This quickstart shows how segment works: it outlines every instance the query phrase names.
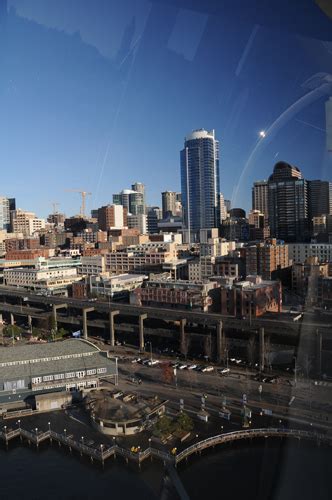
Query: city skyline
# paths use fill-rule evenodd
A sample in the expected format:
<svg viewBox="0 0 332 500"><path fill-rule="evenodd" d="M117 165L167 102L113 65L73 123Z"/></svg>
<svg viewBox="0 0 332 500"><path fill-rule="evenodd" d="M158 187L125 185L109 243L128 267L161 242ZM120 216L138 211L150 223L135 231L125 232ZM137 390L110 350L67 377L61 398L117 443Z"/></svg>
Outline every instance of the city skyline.
<svg viewBox="0 0 332 500"><path fill-rule="evenodd" d="M36 213L46 216L52 201L60 202L61 211L75 214L80 200L64 193L65 188L89 190L93 193L88 203L88 209L109 202L111 194L120 191L130 179L139 178L147 187L148 204L157 205L162 190L180 190L179 153L185 133L199 127L216 130L221 144L221 189L226 199L233 199L233 206L250 207L250 188L254 180L268 177L274 163L280 159L299 166L306 177L326 178L331 169L331 154L326 152L325 106L328 96L323 94L293 115L293 103L310 92L303 84L318 72L329 73L329 53L325 45L318 46L314 37L328 35L316 35L304 24L297 27L305 43L300 45L296 31L286 23L276 28L269 23L250 16L242 20L235 36L228 26L237 22L236 12L231 12L226 25L221 16L198 10L192 2L186 10L179 6L145 2L133 11L131 3L125 1L110 45L100 34L108 31L97 7L102 3L108 13L115 7L114 2L96 2L98 31L89 22L95 7L83 8L80 19L69 17L68 26L64 26L55 3L52 15L39 4L34 7L11 0L6 21L9 29L1 50L5 70L0 89L0 101L6 121L1 122L0 160L3 167L2 194L10 197L14 184L19 206L26 208L31 197L36 200ZM213 48L220 64L215 64L206 55ZM270 129L277 122L279 126L263 137L259 133ZM110 16L107 28L116 24ZM288 86L288 80L296 81L296 85ZM277 50L278 58L271 57ZM283 115L282 127L278 120Z"/></svg>

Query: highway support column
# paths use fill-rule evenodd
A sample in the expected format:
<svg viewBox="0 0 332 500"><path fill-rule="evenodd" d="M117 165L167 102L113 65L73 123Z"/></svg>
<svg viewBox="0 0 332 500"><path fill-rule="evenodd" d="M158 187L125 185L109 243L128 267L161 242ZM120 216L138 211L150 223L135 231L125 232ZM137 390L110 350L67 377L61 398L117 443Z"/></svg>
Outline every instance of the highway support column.
<svg viewBox="0 0 332 500"><path fill-rule="evenodd" d="M187 353L187 344L186 331L185 333L186 318L185 320L184 318L180 320L180 350L181 354L186 355Z"/></svg>
<svg viewBox="0 0 332 500"><path fill-rule="evenodd" d="M94 311L94 308L92 307L84 307L83 310L83 335L84 339L87 339L88 337L87 318L87 314L90 312Z"/></svg>
<svg viewBox="0 0 332 500"><path fill-rule="evenodd" d="M57 322L57 310L62 308L66 308L68 307L66 303L61 303L63 304L53 304L52 309L52 313L54 321L54 327L56 333L58 329Z"/></svg>
<svg viewBox="0 0 332 500"><path fill-rule="evenodd" d="M316 360L317 365L316 367L317 375L320 379L322 372L322 335L317 328L316 335Z"/></svg>
<svg viewBox="0 0 332 500"><path fill-rule="evenodd" d="M262 327L260 327L259 332L259 354L260 352L259 365L260 371L263 372L265 367L265 337L264 328Z"/></svg>
<svg viewBox="0 0 332 500"><path fill-rule="evenodd" d="M217 361L218 363L225 362L225 352L226 348L225 343L225 335L222 322L220 319L217 324L217 330L216 334L217 344Z"/></svg>
<svg viewBox="0 0 332 500"><path fill-rule="evenodd" d="M114 317L119 314L119 310L109 311L109 322L110 340L110 344L113 348L115 344L115 334Z"/></svg>
<svg viewBox="0 0 332 500"><path fill-rule="evenodd" d="M139 349L140 351L144 351L144 321L147 317L147 314L140 314L139 317Z"/></svg>

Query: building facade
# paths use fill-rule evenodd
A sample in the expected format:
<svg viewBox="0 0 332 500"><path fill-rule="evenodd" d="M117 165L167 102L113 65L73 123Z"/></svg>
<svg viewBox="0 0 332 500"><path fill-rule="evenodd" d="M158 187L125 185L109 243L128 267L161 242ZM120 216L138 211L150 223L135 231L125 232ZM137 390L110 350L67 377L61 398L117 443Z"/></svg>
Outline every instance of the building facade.
<svg viewBox="0 0 332 500"><path fill-rule="evenodd" d="M252 209L260 212L264 214L267 221L269 214L268 203L268 181L264 180L254 182L252 189Z"/></svg>
<svg viewBox="0 0 332 500"><path fill-rule="evenodd" d="M269 177L268 186L268 206L270 231L271 237L284 240L288 242L305 241L309 238L309 212L308 183L303 177L299 169L284 162L278 162L274 168L273 174Z"/></svg>
<svg viewBox="0 0 332 500"><path fill-rule="evenodd" d="M220 211L219 206L219 195L220 191L219 172L219 143L215 138L215 134L214 130L209 132L203 129L194 131L186 137L183 150L181 152L181 183L183 215L184 224L189 233L189 240L192 242L198 241L200 229L218 227L220 221L219 216Z"/></svg>
<svg viewBox="0 0 332 500"><path fill-rule="evenodd" d="M0 346L0 402L24 401L28 397L34 394L57 391L65 391L80 390L86 388L94 388L99 386L100 377L116 377L116 369L115 362L108 357L108 353L100 350L88 341L75 339L41 344L24 345L9 347Z"/></svg>

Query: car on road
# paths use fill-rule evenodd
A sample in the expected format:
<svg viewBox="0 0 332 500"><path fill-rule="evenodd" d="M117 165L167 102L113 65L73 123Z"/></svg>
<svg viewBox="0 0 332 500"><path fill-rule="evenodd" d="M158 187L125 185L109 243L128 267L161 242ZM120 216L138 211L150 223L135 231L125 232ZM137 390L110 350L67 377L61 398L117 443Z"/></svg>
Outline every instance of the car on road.
<svg viewBox="0 0 332 500"><path fill-rule="evenodd" d="M220 369L219 372L221 375L225 375L230 373L230 369L228 368L222 368L224 369Z"/></svg>
<svg viewBox="0 0 332 500"><path fill-rule="evenodd" d="M180 364L178 367L179 370L182 370L186 369L188 365L186 364Z"/></svg>
<svg viewBox="0 0 332 500"><path fill-rule="evenodd" d="M192 365L188 365L187 369L189 370L193 370L197 368L197 365L195 364L190 364Z"/></svg>
<svg viewBox="0 0 332 500"><path fill-rule="evenodd" d="M210 372L214 371L214 367L212 366L207 366L203 368L202 371L203 372Z"/></svg>
<svg viewBox="0 0 332 500"><path fill-rule="evenodd" d="M141 361L141 358L135 358L130 362L133 363L137 363Z"/></svg>
<svg viewBox="0 0 332 500"><path fill-rule="evenodd" d="M146 364L149 366L154 366L159 364L161 362L158 360L151 360L150 358Z"/></svg>

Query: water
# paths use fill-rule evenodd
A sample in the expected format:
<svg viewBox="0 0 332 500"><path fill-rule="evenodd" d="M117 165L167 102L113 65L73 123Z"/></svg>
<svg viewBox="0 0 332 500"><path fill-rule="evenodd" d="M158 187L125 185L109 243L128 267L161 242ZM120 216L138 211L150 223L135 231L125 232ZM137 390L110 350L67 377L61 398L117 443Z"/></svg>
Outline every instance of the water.
<svg viewBox="0 0 332 500"><path fill-rule="evenodd" d="M207 451L200 457L191 457L187 464L183 463L178 468L178 473L191 499L226 499L267 500L330 500L332 496L331 482L332 474L332 454L330 449L318 448L302 443L299 445L289 442L282 445L275 441L267 440L263 443L239 444ZM119 459L106 461L104 471L100 464L92 464L87 460L55 446L51 447L45 444L39 451L12 443L8 451L0 450L1 479L0 484L0 499L8 499L42 500L49 499L74 500L115 498L143 500L160 498L160 494L163 475L163 466L157 462L146 462L140 473L135 465L127 466Z"/></svg>

